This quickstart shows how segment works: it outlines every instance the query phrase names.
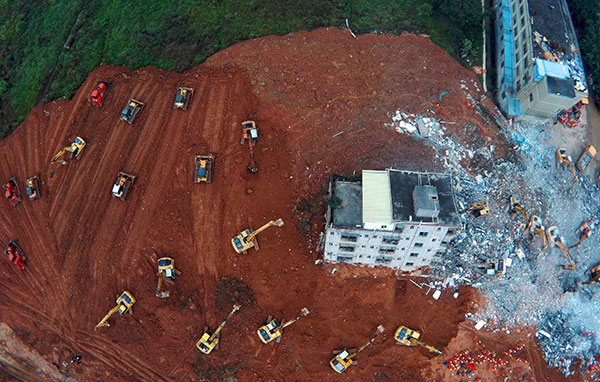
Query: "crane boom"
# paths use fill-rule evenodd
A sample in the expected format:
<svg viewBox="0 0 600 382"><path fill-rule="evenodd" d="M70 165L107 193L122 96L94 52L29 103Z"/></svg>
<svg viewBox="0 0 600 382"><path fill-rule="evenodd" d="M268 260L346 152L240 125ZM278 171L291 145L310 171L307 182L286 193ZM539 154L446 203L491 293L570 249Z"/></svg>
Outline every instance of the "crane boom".
<svg viewBox="0 0 600 382"><path fill-rule="evenodd" d="M228 320L232 317L234 313L240 309L240 305L234 305L232 310L222 323L219 326L209 338L209 342L213 342L215 338L217 338L220 332L223 328Z"/></svg>

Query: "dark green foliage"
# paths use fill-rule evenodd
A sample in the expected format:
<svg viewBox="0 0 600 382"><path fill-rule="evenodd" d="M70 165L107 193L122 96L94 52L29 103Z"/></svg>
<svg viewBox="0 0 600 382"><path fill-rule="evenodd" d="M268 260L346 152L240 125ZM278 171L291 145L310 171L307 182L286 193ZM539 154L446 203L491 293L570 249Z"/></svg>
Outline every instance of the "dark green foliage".
<svg viewBox="0 0 600 382"><path fill-rule="evenodd" d="M569 0L568 4L573 21L578 33L579 42L582 56L588 77L592 79L592 89L596 95L600 93L600 21L599 17L600 13L600 2L593 0Z"/></svg>
<svg viewBox="0 0 600 382"><path fill-rule="evenodd" d="M324 26L344 27L346 17L355 33L378 32L400 33L405 30L430 34L433 41L467 63L479 58L481 43L481 4L479 0L188 0L132 0L128 1L106 0L50 0L34 2L0 0L0 136L9 132L20 123L35 104L64 96L69 98L83 81L89 72L102 63L128 66L133 69L148 65L181 72L202 62L210 55L237 42L272 34L282 35L300 30L309 30ZM69 41L70 49L62 49L71 31L74 38Z"/></svg>

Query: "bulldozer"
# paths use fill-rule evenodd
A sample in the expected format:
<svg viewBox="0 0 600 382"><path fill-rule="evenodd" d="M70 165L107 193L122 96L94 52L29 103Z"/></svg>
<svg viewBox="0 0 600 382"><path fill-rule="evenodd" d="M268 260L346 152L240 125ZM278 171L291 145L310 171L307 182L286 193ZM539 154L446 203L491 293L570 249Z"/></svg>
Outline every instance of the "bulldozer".
<svg viewBox="0 0 600 382"><path fill-rule="evenodd" d="M41 197L41 191L39 178L36 176L34 176L27 179L26 180L26 194L28 195L29 199L33 201L33 200L38 199Z"/></svg>
<svg viewBox="0 0 600 382"><path fill-rule="evenodd" d="M250 120L242 122L242 137L240 143L243 144L247 142L248 144L250 155L250 163L248 166L249 171L255 173L259 170L256 166L254 154L254 148L257 142L258 138L258 131L255 121Z"/></svg>
<svg viewBox="0 0 600 382"><path fill-rule="evenodd" d="M179 87L176 94L173 105L173 109L179 109L186 110L189 103L193 95L193 89L188 87Z"/></svg>
<svg viewBox="0 0 600 382"><path fill-rule="evenodd" d="M24 270L26 265L25 266L26 257L24 252L18 244L18 240L11 240L8 244L6 250L5 248L5 253L8 257L10 261L16 265L20 270Z"/></svg>
<svg viewBox="0 0 600 382"><path fill-rule="evenodd" d="M101 81L97 81L97 85L95 89L95 90L92 91L89 99L92 103L93 104L97 105L101 105L102 102L108 89L112 86L112 82Z"/></svg>
<svg viewBox="0 0 600 382"><path fill-rule="evenodd" d="M126 107L121 112L120 120L126 122L131 125L136 117L140 114L145 104L132 98L129 101Z"/></svg>
<svg viewBox="0 0 600 382"><path fill-rule="evenodd" d="M590 145L586 147L586 148L576 163L576 167L583 173L587 168L596 155L598 153L597 152L594 146Z"/></svg>
<svg viewBox="0 0 600 382"><path fill-rule="evenodd" d="M132 306L135 304L136 300L132 294L128 291L124 291L116 300L116 306L111 309L102 319L96 326L95 329L105 326L110 326L108 320L114 313L118 311L121 315L128 312L132 315Z"/></svg>
<svg viewBox="0 0 600 382"><path fill-rule="evenodd" d="M559 166L563 168L568 166L574 178L573 183L576 183L578 179L573 162L570 156L566 154L566 149L560 148L558 149L557 150L556 156L557 164L557 169Z"/></svg>
<svg viewBox="0 0 600 382"><path fill-rule="evenodd" d="M558 247L563 251L569 262L567 265L563 266L564 269L574 270L575 266L573 261L567 248L564 244L562 238L560 237L558 227L553 226L546 229L546 235L551 249L554 245Z"/></svg>
<svg viewBox="0 0 600 382"><path fill-rule="evenodd" d="M232 310L222 323L218 327L212 334L206 326L204 333L200 339L196 344L196 347L203 353L208 355L216 347L218 348L220 333L227 321L231 318L234 313L240 309L240 305L234 305Z"/></svg>
<svg viewBox="0 0 600 382"><path fill-rule="evenodd" d="M175 282L175 274L181 273L175 269L174 264L174 259L169 257L163 257L158 259L158 269L157 274L158 278L155 296L161 298L165 298L169 297L169 291L161 291L162 287L163 281Z"/></svg>
<svg viewBox="0 0 600 382"><path fill-rule="evenodd" d="M243 253L254 247L257 251L259 248L258 242L256 236L261 232L273 225L280 227L284 224L282 219L276 219L278 220L273 220L264 225L255 231L249 228L239 233L239 234L230 240L234 249L238 254Z"/></svg>
<svg viewBox="0 0 600 382"><path fill-rule="evenodd" d="M76 137L74 141L72 142L70 146L63 147L55 156L51 159L50 164L57 163L61 163L59 164L65 165L67 162L59 158L67 152L71 153L69 160L74 158L79 159L79 157L82 153L87 143L80 137Z"/></svg>
<svg viewBox="0 0 600 382"><path fill-rule="evenodd" d="M204 182L205 183L210 184L212 180L212 169L214 160L214 156L195 156L194 183L200 183Z"/></svg>
<svg viewBox="0 0 600 382"><path fill-rule="evenodd" d="M487 201L479 201L474 203L473 203L468 207L459 212L461 213L459 214L463 214L467 212L472 212L472 214L476 217L480 217L486 215L490 213L490 210L489 205Z"/></svg>
<svg viewBox="0 0 600 382"><path fill-rule="evenodd" d="M330 361L330 366L338 373L342 373L350 366L354 363L358 363L354 359L357 355L372 343L378 335L384 331L384 327L381 325L379 325L376 330L375 334L369 339L370 340L358 349L351 349L345 348L340 351L334 350L335 357Z"/></svg>
<svg viewBox="0 0 600 382"><path fill-rule="evenodd" d="M20 193L17 182L15 177L11 177L3 186L5 193L5 197L12 207L16 207L21 201L20 197Z"/></svg>
<svg viewBox="0 0 600 382"><path fill-rule="evenodd" d="M396 331L394 337L398 345L411 346L421 346L425 348L431 352L437 354L442 354L442 352L434 347L430 345L426 344L419 340L420 333L405 326L400 326Z"/></svg>
<svg viewBox="0 0 600 382"><path fill-rule="evenodd" d="M595 266L586 271L585 274L589 274L590 279L582 284L586 285L590 285L595 283L600 282L600 264L599 264Z"/></svg>
<svg viewBox="0 0 600 382"><path fill-rule="evenodd" d="M266 344L274 340L279 343L281 339L283 329L291 325L296 322L300 318L309 314L309 310L303 307L299 314L293 319L281 324L275 319L273 319L270 315L264 325L257 330L258 337L262 342Z"/></svg>
<svg viewBox="0 0 600 382"><path fill-rule="evenodd" d="M133 184L135 177L131 175L127 174L123 172L119 172L116 180L111 192L113 197L119 198L121 200L125 200L127 195Z"/></svg>
<svg viewBox="0 0 600 382"><path fill-rule="evenodd" d="M570 247L569 248L569 249L578 247L581 243L591 235L592 229L594 225L595 224L591 223L590 219L588 219L580 225L580 226L577 230L580 234L580 238L578 242L574 245Z"/></svg>

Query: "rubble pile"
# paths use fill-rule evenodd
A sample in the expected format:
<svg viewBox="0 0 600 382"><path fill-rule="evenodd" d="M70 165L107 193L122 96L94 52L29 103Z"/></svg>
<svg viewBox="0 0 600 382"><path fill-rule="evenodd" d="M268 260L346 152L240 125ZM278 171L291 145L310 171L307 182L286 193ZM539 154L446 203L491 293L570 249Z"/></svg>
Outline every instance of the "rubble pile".
<svg viewBox="0 0 600 382"><path fill-rule="evenodd" d="M477 201L488 201L492 213L478 218L464 214L465 231L455 237L443 261L431 270L432 274L439 277L443 286L466 284L478 287L488 304L471 318L475 322L483 320L496 331L502 330L508 332L516 326L532 326L544 330L548 336L537 334L547 361L567 375L586 369L594 362L594 355L600 354L600 295L597 285L582 285L587 278L584 272L600 261L600 255L595 250L600 244L600 236L594 232L576 248L569 249L575 265L574 271L565 268L569 261L565 253L555 245L550 245L544 251L541 237L524 230L529 223L520 212L510 214L509 199L513 195L525 209L529 218L534 215L540 218L544 228L556 227L557 239L570 248L580 240L578 228L588 218L598 227L600 204L598 188L589 177L578 175L576 183L570 171L562 168L556 163L556 150L574 137L560 137L568 130L561 127L508 125L503 126L500 131L513 146L511 155L496 161L492 159L493 148L472 147L454 135L448 135L444 125L429 115L412 115L398 111L392 124L399 132L411 134L418 140L427 139L448 171L455 174L457 200L460 210ZM484 170L463 168L464 158L472 158L476 152L492 161L492 169ZM431 133L429 137L424 136L416 121L425 120ZM491 265L499 261L506 266L499 271L490 272ZM573 364L581 366L577 371ZM407 123L415 128L406 128Z"/></svg>

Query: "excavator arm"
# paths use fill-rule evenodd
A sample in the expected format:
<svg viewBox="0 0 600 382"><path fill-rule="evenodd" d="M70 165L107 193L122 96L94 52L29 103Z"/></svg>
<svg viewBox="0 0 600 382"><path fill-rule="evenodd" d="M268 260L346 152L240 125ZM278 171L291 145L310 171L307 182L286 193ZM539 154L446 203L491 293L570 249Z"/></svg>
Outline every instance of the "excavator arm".
<svg viewBox="0 0 600 382"><path fill-rule="evenodd" d="M63 165L67 164L66 163L65 161L60 159L67 151L70 151L71 147L69 146L65 146L67 147L64 147L52 158L50 162L51 164L56 163L60 163Z"/></svg>
<svg viewBox="0 0 600 382"><path fill-rule="evenodd" d="M350 357L353 357L357 355L367 347L372 344L376 337L386 329L381 325L379 325L376 330L376 331L373 336L369 339L369 341L356 350Z"/></svg>
<svg viewBox="0 0 600 382"><path fill-rule="evenodd" d="M220 332L223 328L227 322L233 315L234 313L240 309L240 305L234 305L232 310L222 323L219 326L210 337L208 341L211 342L216 338L219 336Z"/></svg>
<svg viewBox="0 0 600 382"><path fill-rule="evenodd" d="M431 352L437 354L442 354L442 352L434 347L430 345L424 343L416 339L412 338L411 337L410 342L414 345L422 346Z"/></svg>
<svg viewBox="0 0 600 382"><path fill-rule="evenodd" d="M276 221L271 221L267 223L258 229L254 231L250 234L248 236L246 239L247 242L250 242L260 233L271 226L275 225L279 227L283 226L283 220L279 218L280 219L274 220Z"/></svg>
<svg viewBox="0 0 600 382"><path fill-rule="evenodd" d="M280 330L281 330L289 326L295 322L303 316L305 316L309 314L309 310L307 308L303 308L299 314L294 318L293 319L288 321L281 325Z"/></svg>
<svg viewBox="0 0 600 382"><path fill-rule="evenodd" d="M562 242L556 240L555 245L558 247L564 252L566 256L569 261L569 264L564 267L571 270L572 270L576 269L573 261L567 248Z"/></svg>
<svg viewBox="0 0 600 382"><path fill-rule="evenodd" d="M119 305L117 305L111 309L102 319L96 326L95 328L97 328L105 326L109 326L111 325L107 322L110 317L119 309Z"/></svg>

